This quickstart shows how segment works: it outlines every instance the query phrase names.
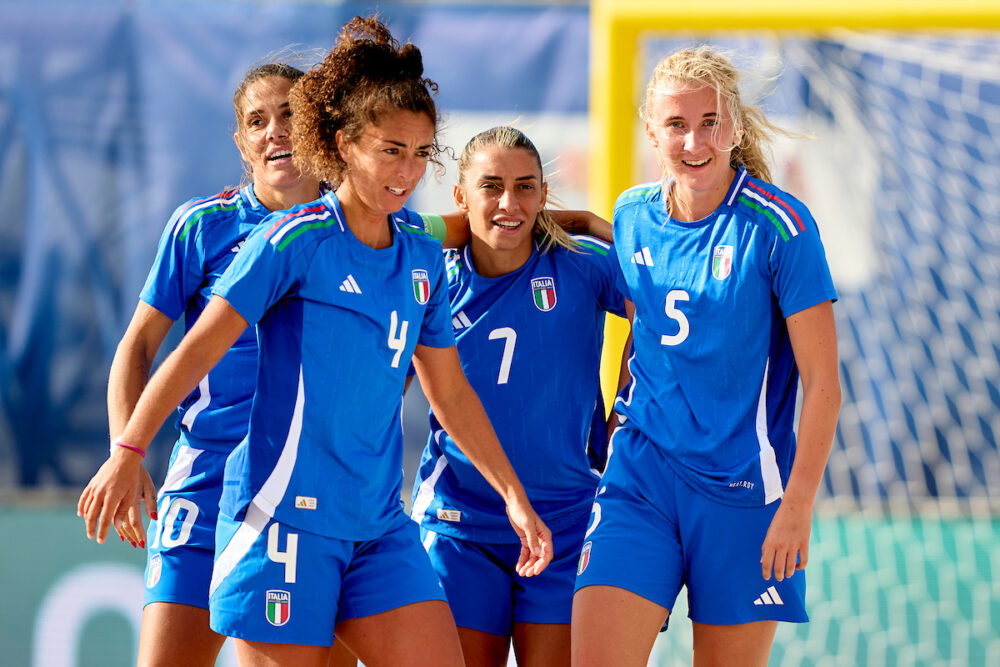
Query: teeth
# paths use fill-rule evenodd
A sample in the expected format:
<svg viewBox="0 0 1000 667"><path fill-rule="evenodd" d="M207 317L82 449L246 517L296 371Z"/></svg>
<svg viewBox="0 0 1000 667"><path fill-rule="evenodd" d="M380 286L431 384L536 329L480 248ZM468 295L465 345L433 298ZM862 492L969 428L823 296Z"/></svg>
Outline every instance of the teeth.
<svg viewBox="0 0 1000 667"><path fill-rule="evenodd" d="M284 152L279 152L272 155L267 159L271 161L287 158L290 158L293 154L289 151L282 151Z"/></svg>
<svg viewBox="0 0 1000 667"><path fill-rule="evenodd" d="M405 188L399 188L387 187L388 190L392 193L396 195L401 195L405 192Z"/></svg>
<svg viewBox="0 0 1000 667"><path fill-rule="evenodd" d="M683 161L683 163L689 166L695 166L693 167L701 166L705 164L709 161L709 157L705 159L700 161Z"/></svg>
<svg viewBox="0 0 1000 667"><path fill-rule="evenodd" d="M521 225L521 221L502 221L496 220L492 222L496 225L506 229L515 229Z"/></svg>

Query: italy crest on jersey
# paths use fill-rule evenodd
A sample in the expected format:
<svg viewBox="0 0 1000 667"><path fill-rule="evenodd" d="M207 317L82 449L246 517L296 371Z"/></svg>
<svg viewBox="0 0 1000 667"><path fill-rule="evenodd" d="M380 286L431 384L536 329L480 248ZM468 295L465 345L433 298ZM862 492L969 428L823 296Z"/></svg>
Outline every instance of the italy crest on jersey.
<svg viewBox="0 0 1000 667"><path fill-rule="evenodd" d="M713 251L712 266L712 271L713 277L720 281L725 279L730 275L732 266L733 254L733 246L727 245L717 245Z"/></svg>
<svg viewBox="0 0 1000 667"><path fill-rule="evenodd" d="M423 305L427 303L429 299L429 280L427 271L422 269L412 270L412 276L414 296L419 305Z"/></svg>
<svg viewBox="0 0 1000 667"><path fill-rule="evenodd" d="M290 592L279 590L268 590L266 593L266 616L269 623L275 626L282 626L289 620L290 612Z"/></svg>
<svg viewBox="0 0 1000 667"><path fill-rule="evenodd" d="M554 283L554 279L550 277L541 277L532 279L531 284L534 304L540 311L545 312L552 310L556 304L556 295Z"/></svg>

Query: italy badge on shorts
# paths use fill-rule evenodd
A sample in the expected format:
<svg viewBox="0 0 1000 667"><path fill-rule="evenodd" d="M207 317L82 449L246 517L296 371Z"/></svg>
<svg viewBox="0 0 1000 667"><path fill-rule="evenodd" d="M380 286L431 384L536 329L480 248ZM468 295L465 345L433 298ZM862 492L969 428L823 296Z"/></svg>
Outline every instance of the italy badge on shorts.
<svg viewBox="0 0 1000 667"><path fill-rule="evenodd" d="M418 304L423 305L427 303L429 299L429 280L427 271L422 269L412 270L412 276L414 295Z"/></svg>
<svg viewBox="0 0 1000 667"><path fill-rule="evenodd" d="M554 283L554 279L549 277L532 278L531 283L534 304L540 311L545 312L552 310L556 304L556 295Z"/></svg>
<svg viewBox="0 0 1000 667"><path fill-rule="evenodd" d="M290 612L290 592L279 590L268 590L266 593L266 616L269 623L275 626L282 626L289 620Z"/></svg>
<svg viewBox="0 0 1000 667"><path fill-rule="evenodd" d="M712 261L712 273L714 278L721 281L729 276L732 268L733 252L733 246L727 245L717 245L714 250Z"/></svg>

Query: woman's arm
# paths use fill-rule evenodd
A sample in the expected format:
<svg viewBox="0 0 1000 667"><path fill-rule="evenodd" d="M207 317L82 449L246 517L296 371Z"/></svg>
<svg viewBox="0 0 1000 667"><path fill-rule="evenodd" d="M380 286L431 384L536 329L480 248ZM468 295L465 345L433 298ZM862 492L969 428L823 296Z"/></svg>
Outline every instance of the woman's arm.
<svg viewBox="0 0 1000 667"><path fill-rule="evenodd" d="M118 436L119 441L144 451L166 418L231 347L246 327L247 321L221 297L214 296L190 331L153 376L138 400L127 424ZM78 514L85 517L88 538L95 538L103 544L111 523L119 523L129 508L129 492L134 492L138 480L141 455L124 447L112 447L111 455L84 490L78 504Z"/></svg>
<svg viewBox="0 0 1000 667"><path fill-rule="evenodd" d="M803 399L799 423L797 449L791 472L780 506L773 519L762 547L762 569L764 578L769 580L772 568L778 581L793 574L796 569L804 569L807 563L813 504L824 472L834 436L841 403L836 335L832 303L827 301L790 316L786 320L795 359L800 374L803 390Z"/></svg>
<svg viewBox="0 0 1000 667"><path fill-rule="evenodd" d="M608 221L589 211L581 210L562 210L548 209L554 221L563 228L566 232L574 234L586 234L600 239L610 243L613 242L612 231L612 226Z"/></svg>
<svg viewBox="0 0 1000 667"><path fill-rule="evenodd" d="M163 341L174 322L158 310L143 301L139 301L130 323L117 348L110 368L107 397L109 424L111 439L115 440L124 429L151 374L154 359ZM140 480L126 519L113 527L123 540L127 540L134 546L139 545L144 546L145 534L140 503L145 502L146 512L152 520L156 518L156 501L155 488L144 466L140 466Z"/></svg>
<svg viewBox="0 0 1000 667"><path fill-rule="evenodd" d="M521 576L530 576L541 573L552 558L552 542L551 533L532 508L524 490L498 440L479 399L464 376L455 347L439 348L417 345L413 360L421 385L438 420L477 469L505 501L509 520L523 543L516 569Z"/></svg>

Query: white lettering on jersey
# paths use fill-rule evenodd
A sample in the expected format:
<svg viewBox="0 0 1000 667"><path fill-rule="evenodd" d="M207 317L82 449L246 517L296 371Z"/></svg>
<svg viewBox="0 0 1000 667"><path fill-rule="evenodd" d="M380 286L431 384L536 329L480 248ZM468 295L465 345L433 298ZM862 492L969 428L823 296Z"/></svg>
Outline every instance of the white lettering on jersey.
<svg viewBox="0 0 1000 667"><path fill-rule="evenodd" d="M288 533L286 540L286 548L283 552L279 550L279 523L273 523L268 532L267 556L273 562L285 565L285 572L284 577L285 583L295 584L296 580L297 545L298 535L295 533Z"/></svg>
<svg viewBox="0 0 1000 667"><path fill-rule="evenodd" d="M398 320L397 311L393 310L390 317L390 329L387 343L390 350L394 350L395 354L391 363L391 368L398 368L401 355L406 345L406 339L408 327L408 322L404 320L399 326ZM399 327L399 334L397 338L397 326Z"/></svg>
<svg viewBox="0 0 1000 667"><path fill-rule="evenodd" d="M504 345L497 383L498 385L507 384L509 377L517 335L515 330L509 327L501 327L490 332L489 336L489 340L504 339Z"/></svg>
<svg viewBox="0 0 1000 667"><path fill-rule="evenodd" d="M682 290L672 290L666 295L665 312L668 317L678 322L679 328L677 334L669 335L665 334L661 336L661 344L665 346L674 346L683 342L689 336L689 323L683 312L676 308L675 303L679 301L688 301L690 297L686 291Z"/></svg>

